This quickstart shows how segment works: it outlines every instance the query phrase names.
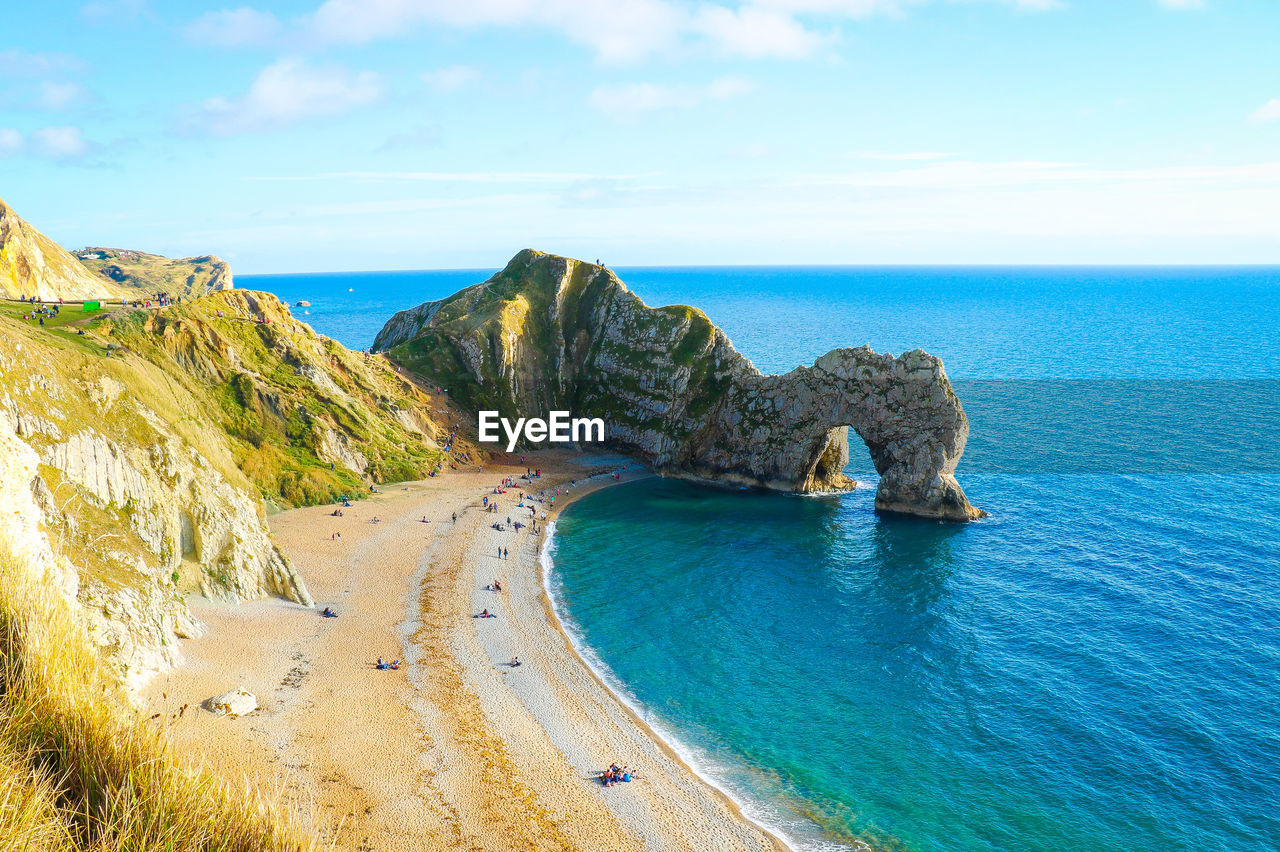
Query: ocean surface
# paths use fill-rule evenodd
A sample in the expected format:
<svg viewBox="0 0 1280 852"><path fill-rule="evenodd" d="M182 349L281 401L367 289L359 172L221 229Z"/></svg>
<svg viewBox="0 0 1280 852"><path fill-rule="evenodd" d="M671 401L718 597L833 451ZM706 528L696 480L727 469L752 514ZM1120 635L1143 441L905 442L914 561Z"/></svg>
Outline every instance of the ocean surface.
<svg viewBox="0 0 1280 852"><path fill-rule="evenodd" d="M619 269L620 276L649 303L699 305L764 372L787 371L835 347L862 345L896 353L918 346L942 357L970 418L972 436L957 475L973 503L992 515L968 526L880 516L873 511L875 472L855 435L849 473L867 486L840 497L800 497L717 490L657 479L608 488L569 507L557 525L549 572L558 608L583 652L646 719L753 816L805 849L1015 850L1275 852L1280 843L1280 268L804 268ZM304 319L348 345L365 348L391 313L484 279L490 270L319 276L238 276L238 284L313 302Z"/></svg>

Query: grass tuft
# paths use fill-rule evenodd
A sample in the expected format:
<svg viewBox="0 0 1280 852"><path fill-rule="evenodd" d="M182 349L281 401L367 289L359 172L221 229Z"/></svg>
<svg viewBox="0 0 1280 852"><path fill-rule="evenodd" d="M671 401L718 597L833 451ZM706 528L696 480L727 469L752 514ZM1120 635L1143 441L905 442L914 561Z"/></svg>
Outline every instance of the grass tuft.
<svg viewBox="0 0 1280 852"><path fill-rule="evenodd" d="M103 670L65 601L26 576L10 559L0 559L0 852L123 852L127 850L164 850L168 852L258 852L316 849L316 842L293 813L252 789L234 789L174 754L162 732L129 703L119 683Z"/></svg>

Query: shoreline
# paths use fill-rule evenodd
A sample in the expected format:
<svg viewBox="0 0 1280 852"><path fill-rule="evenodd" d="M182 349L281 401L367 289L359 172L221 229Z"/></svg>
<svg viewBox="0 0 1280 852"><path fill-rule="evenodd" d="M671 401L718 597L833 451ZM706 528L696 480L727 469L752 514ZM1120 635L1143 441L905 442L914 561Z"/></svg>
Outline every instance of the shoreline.
<svg viewBox="0 0 1280 852"><path fill-rule="evenodd" d="M423 481L391 485L333 518L330 506L290 510L271 517L273 538L294 561L318 603L314 611L275 598L233 605L193 600L192 611L207 626L205 637L182 642L186 663L154 680L139 696L178 747L233 784L249 779L313 818L322 841L340 848L581 849L626 843L652 849L733 849L786 852L791 848L772 831L749 818L726 792L698 773L601 678L575 647L554 609L541 562L552 521L568 504L615 481L582 481L606 467L595 459L565 454L531 457L544 476L531 484L562 491L536 537L493 522L516 512L514 493L503 499L502 517L483 510L482 499L502 477L523 475L524 467L488 463L482 472L460 471ZM216 718L199 709L199 701L239 685L258 695L261 711L239 719ZM597 774L612 760L640 770L635 782L605 789ZM401 671L376 671L375 656L405 660ZM471 618L484 607L500 616L495 620ZM324 605L334 605L339 619L320 618ZM495 577L503 582L502 594L484 589ZM498 547L510 549L508 561L494 558ZM524 665L510 668L506 661L518 655Z"/></svg>
<svg viewBox="0 0 1280 852"><path fill-rule="evenodd" d="M697 770L673 740L674 736L662 734L644 718L639 707L606 677L579 647L579 640L566 628L551 587L551 569L553 562L547 545L554 540L557 519L560 514L577 500L603 488L643 481L657 475L646 470L644 475L622 482L606 483L573 495L557 508L554 515L549 515L540 538L541 543L539 560L543 591L542 600L548 619L562 636L569 651L603 689L609 693L632 717L632 721L683 767L709 788L740 818L755 826L772 841L776 852L795 852L796 847L777 829L767 825L747 814L741 801L715 779Z"/></svg>

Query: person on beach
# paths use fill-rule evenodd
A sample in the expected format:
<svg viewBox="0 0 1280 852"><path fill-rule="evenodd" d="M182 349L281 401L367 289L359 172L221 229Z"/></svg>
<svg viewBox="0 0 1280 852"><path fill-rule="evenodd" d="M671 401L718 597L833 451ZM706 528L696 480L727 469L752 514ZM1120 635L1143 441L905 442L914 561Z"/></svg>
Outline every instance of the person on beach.
<svg viewBox="0 0 1280 852"><path fill-rule="evenodd" d="M452 516L452 522L456 524L457 518L457 513L453 511Z"/></svg>
<svg viewBox="0 0 1280 852"><path fill-rule="evenodd" d="M513 657L509 664L509 666L513 668L522 665L521 661L517 657Z"/></svg>
<svg viewBox="0 0 1280 852"><path fill-rule="evenodd" d="M493 586L495 592L502 592L502 587L500 581L495 579Z"/></svg>

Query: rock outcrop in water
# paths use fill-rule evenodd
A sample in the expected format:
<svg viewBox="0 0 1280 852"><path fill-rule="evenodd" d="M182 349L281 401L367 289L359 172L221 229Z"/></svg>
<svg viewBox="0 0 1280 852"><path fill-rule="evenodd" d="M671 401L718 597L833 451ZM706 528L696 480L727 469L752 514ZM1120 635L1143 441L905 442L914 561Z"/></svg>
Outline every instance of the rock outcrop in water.
<svg viewBox="0 0 1280 852"><path fill-rule="evenodd" d="M472 409L494 409L509 417L544 416L553 409L606 420L608 442L639 457L662 475L804 493L850 489L854 484L841 472L848 460L848 428L853 428L866 444L880 477L875 506L883 511L964 521L983 515L969 503L953 474L967 440L968 423L939 359L917 349L896 358L865 347L835 350L785 375L763 376L701 311L688 306L648 307L605 267L525 249L494 277L447 298L398 313L381 331L373 346L405 367L448 388L456 401Z"/></svg>

